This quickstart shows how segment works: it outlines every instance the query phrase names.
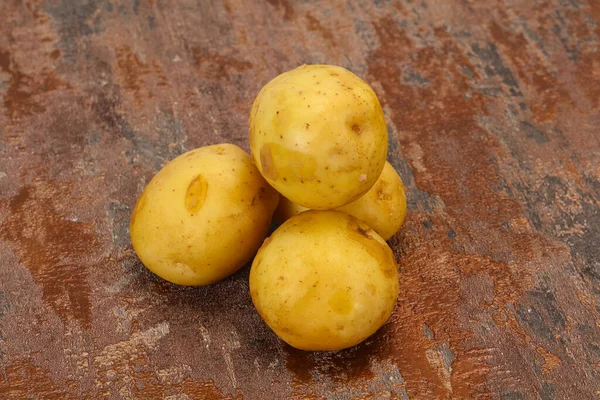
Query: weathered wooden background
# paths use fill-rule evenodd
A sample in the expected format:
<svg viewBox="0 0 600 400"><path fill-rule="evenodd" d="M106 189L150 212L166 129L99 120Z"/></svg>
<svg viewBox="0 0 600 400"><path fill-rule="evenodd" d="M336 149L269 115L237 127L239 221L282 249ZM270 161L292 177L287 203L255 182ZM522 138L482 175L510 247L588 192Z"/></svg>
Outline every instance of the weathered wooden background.
<svg viewBox="0 0 600 400"><path fill-rule="evenodd" d="M361 1L25 0L1 0L0 9L0 399L131 399L303 398L360 399L592 399L600 398L600 8L598 0L504 1L449 0ZM137 195L162 164L186 150L217 142L233 142L247 149L247 122L250 106L259 88L274 76L303 63L341 64L365 78L379 94L389 122L391 160L407 184L410 211L403 230L390 241L401 262L399 305L389 322L379 333L355 349L333 354L303 353L282 344L260 320L248 297L247 268L213 287L183 288L165 283L145 270L131 249L127 223Z"/></svg>

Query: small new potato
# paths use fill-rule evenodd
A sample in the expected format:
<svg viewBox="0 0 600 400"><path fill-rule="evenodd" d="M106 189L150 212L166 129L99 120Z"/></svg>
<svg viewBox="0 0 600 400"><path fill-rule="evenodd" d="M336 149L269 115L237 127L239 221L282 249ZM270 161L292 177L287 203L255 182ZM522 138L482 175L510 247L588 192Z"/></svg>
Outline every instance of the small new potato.
<svg viewBox="0 0 600 400"><path fill-rule="evenodd" d="M382 108L373 90L360 78L344 68L328 65L305 65L276 77L262 88L254 102L251 113L249 133L251 153L258 168L269 183L279 192L293 202L309 208L321 210L338 208L357 199L371 188L379 176L384 166L388 145L387 129Z"/></svg>
<svg viewBox="0 0 600 400"><path fill-rule="evenodd" d="M281 224L286 221L290 218L302 212L310 210L309 208L302 206L298 204L294 203L282 195L281 196L277 208L274 213L273 220L275 224Z"/></svg>
<svg viewBox="0 0 600 400"><path fill-rule="evenodd" d="M233 144L221 144L196 149L177 157L166 165L154 177L141 194L132 213L130 224L130 233L133 246L143 264L157 275L173 283L193 286L214 283L234 273L251 259L268 233L271 218L278 201L278 195L265 181L246 152Z"/></svg>
<svg viewBox="0 0 600 400"><path fill-rule="evenodd" d="M404 187L402 180L391 164L386 161L385 166L380 176L372 188L365 194L357 200L337 209L345 212L365 222L371 227L385 240L390 239L400 228L405 218L407 205ZM276 220L282 222L299 213L309 209L294 203L282 196L275 214Z"/></svg>
<svg viewBox="0 0 600 400"><path fill-rule="evenodd" d="M265 322L278 336L293 347L304 350L340 350L360 343L378 330L390 316L397 300L399 286L396 263L391 250L384 240L364 223L345 213L337 211L306 211L291 218L278 228L263 244L253 262L250 274L250 291L254 305Z"/></svg>

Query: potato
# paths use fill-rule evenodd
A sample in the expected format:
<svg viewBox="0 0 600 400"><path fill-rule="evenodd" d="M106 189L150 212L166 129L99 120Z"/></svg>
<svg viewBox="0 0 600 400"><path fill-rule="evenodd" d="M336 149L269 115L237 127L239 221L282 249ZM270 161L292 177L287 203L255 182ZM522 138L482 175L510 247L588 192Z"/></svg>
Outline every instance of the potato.
<svg viewBox="0 0 600 400"><path fill-rule="evenodd" d="M290 218L302 212L310 210L309 208L294 203L285 197L280 195L280 199L276 210L273 217L273 221L277 224L281 224L286 221Z"/></svg>
<svg viewBox="0 0 600 400"><path fill-rule="evenodd" d="M347 213L365 222L371 227L385 240L390 239L400 228L405 218L407 206L403 182L391 164L386 161L384 169L376 183L369 191L357 200L337 209ZM274 217L280 223L301 212L308 210L307 208L294 203L282 196Z"/></svg>
<svg viewBox="0 0 600 400"><path fill-rule="evenodd" d="M278 195L261 176L248 154L233 144L221 144L196 149L174 159L156 174L141 194L133 211L130 224L130 234L134 249L145 266L159 276L173 283L193 286L213 283L235 272L251 259L268 233L271 218L278 201Z"/></svg>
<svg viewBox="0 0 600 400"><path fill-rule="evenodd" d="M340 207L357 199L371 188L381 173L386 159L388 140L386 124L381 106L374 92L363 80L344 68L327 65L305 65L280 75L265 85L256 98L251 111L249 133L251 153L257 166L265 178L275 189L293 202L309 208L322 210Z"/></svg>
<svg viewBox="0 0 600 400"><path fill-rule="evenodd" d="M252 265L250 275L250 290L254 305L268 326L282 339L295 348L306 350L338 350L358 344L377 331L391 315L397 299L399 286L396 263L391 250L384 240L364 223L345 213L337 211L306 211L291 218L282 225L268 238L260 249Z"/></svg>

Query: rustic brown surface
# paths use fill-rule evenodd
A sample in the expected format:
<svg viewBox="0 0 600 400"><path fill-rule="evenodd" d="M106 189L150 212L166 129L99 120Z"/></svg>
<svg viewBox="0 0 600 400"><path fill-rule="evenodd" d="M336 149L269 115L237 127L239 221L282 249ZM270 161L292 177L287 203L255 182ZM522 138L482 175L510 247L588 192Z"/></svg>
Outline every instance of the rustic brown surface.
<svg viewBox="0 0 600 400"><path fill-rule="evenodd" d="M600 3L596 0L508 1L313 1L71 0L2 0L0 6L0 397L4 399L122 398L215 399L259 398L600 399ZM302 353L282 344L261 322L248 295L248 268L212 287L184 288L165 283L145 270L133 253L128 236L128 219L137 195L163 163L188 149L229 140L247 149L247 117L253 97L267 80L302 63L329 63L345 66L365 78L380 96L390 125L390 159L406 182L410 213L402 230L391 242L401 263L399 304L387 326L362 345L341 353Z"/></svg>

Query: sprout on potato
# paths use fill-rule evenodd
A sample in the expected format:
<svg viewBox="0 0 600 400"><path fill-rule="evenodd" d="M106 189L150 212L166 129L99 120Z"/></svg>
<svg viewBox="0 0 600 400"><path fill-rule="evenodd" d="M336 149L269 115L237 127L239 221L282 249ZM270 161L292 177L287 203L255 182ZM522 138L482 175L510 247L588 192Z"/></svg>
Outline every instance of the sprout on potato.
<svg viewBox="0 0 600 400"><path fill-rule="evenodd" d="M391 250L384 240L366 224L345 213L337 211L307 211L292 217L277 229L263 244L253 262L250 274L250 288L252 299L257 310L266 323L276 334L293 347L306 350L338 350L358 344L377 331L391 315L397 299L399 285L395 260Z"/></svg>
<svg viewBox="0 0 600 400"><path fill-rule="evenodd" d="M272 214L277 205L278 195L264 180L246 152L233 144L220 144L197 149L181 155L170 162L154 176L139 198L131 217L130 231L133 247L144 265L157 275L171 282L182 285L204 285L216 282L234 273L252 258L267 234Z"/></svg>
<svg viewBox="0 0 600 400"><path fill-rule="evenodd" d="M382 108L374 92L363 80L344 68L327 65L305 65L280 75L265 85L258 95L252 108L249 133L251 153L258 168L269 183L280 193L295 203L313 209L334 209L354 201L371 188L383 169L387 153L387 129Z"/></svg>

